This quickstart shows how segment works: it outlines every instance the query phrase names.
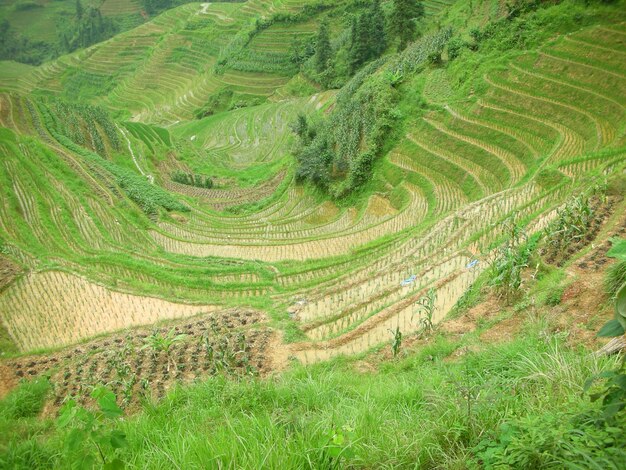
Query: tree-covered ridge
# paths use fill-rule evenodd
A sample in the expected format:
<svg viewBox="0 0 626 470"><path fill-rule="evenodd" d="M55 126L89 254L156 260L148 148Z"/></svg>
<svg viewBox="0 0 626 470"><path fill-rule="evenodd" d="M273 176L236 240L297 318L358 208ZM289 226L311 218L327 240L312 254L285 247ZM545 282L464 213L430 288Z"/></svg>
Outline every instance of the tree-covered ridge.
<svg viewBox="0 0 626 470"><path fill-rule="evenodd" d="M166 10L190 2L190 0L57 0L53 2L45 2L25 0L13 0L4 3L0 8L0 60L14 60L21 63L38 65L62 55L102 42L123 31L133 28Z"/></svg>
<svg viewBox="0 0 626 470"><path fill-rule="evenodd" d="M49 24L42 27L52 29L52 35L41 35L36 32L25 34L20 27L23 15L10 14L12 5L5 5L3 14L0 18L0 60L14 60L20 62L37 65L66 53L87 47L110 38L122 30L129 27L119 18L113 16L103 15L99 4L83 0L66 1L56 7L49 7L33 2L14 2L13 10L44 17L50 16ZM43 36L44 40L32 40L31 36ZM138 23L132 20L129 26L134 26ZM44 12L48 7L52 13ZM10 20L14 20L18 24L13 24ZM55 8L60 9L57 14ZM54 18L55 13L58 17Z"/></svg>
<svg viewBox="0 0 626 470"><path fill-rule="evenodd" d="M311 181L336 197L344 197L370 179L373 162L394 144L398 130L406 124L406 118L400 109L406 106L397 97L396 89L407 89L415 73L426 69L439 70L457 80L456 86L460 88L457 100L462 98L462 93L473 93L468 80L468 70L479 68L475 58L483 55L496 64L499 60L498 54L505 51L509 55L519 54L536 46L548 34L538 31L539 26L532 23L542 16L534 13L562 2L555 2L548 5L533 0L522 0L501 6L499 14L483 27L469 27L444 20L437 20L437 28L428 29L422 2L402 0L387 2L385 12L378 1L367 2L367 8L351 17L350 24L340 35L333 48L328 39L327 24L322 23L318 32L317 46L311 59L315 64L313 71L305 65L302 70L313 80L326 87L339 86L345 79L336 71L349 70L349 76L355 76L341 88L332 117L316 122L308 122L303 116L293 125L300 142L294 152L300 164L297 175L303 180ZM436 109L439 105L427 105L423 102L410 105L411 119ZM590 15L603 1L584 5ZM377 59L385 52L384 58L358 71L364 64ZM481 80L474 77L472 84ZM349 127L339 124L349 122Z"/></svg>

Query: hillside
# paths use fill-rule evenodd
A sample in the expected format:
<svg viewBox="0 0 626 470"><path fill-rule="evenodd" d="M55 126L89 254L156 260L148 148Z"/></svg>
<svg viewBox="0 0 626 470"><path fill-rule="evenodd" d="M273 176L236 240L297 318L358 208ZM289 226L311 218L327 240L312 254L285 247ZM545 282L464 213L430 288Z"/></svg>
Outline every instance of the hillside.
<svg viewBox="0 0 626 470"><path fill-rule="evenodd" d="M614 299L626 271L610 250L626 232L626 9L623 1L367 1L123 2L108 0L80 4L105 18L101 34L85 42L82 25L65 37L59 22L78 15L75 2L2 2L0 14L29 41L56 41L49 33L74 42L43 57L41 66L0 60L0 377L1 466L61 469L84 458L84 466L99 465L88 441L61 451L63 441L85 417L76 411L106 402L111 412L94 433L123 429L125 448L106 442L102 463L116 456L130 468L203 468L199 461L216 468L533 468L620 468L626 457L620 449L625 424L622 405L597 437L583 417L602 411L581 393L588 377L618 367L619 359L589 356L604 344L593 335L612 316ZM533 431L567 419L581 422L546 435L543 450L532 453ZM77 399L70 429L53 423L58 413L67 414L69 396ZM204 434L207 421L220 429L207 440L183 437ZM116 425L116 401L130 418ZM404 2L414 19L396 13ZM17 43L17 36L3 36L3 45ZM166 427L170 413L182 424ZM576 428L588 441L576 443Z"/></svg>

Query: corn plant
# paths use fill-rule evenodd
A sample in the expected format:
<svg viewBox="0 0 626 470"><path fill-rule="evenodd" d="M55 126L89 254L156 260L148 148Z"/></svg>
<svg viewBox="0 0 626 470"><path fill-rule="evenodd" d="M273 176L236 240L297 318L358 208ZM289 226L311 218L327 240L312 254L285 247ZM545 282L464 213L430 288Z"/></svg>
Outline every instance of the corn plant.
<svg viewBox="0 0 626 470"><path fill-rule="evenodd" d="M393 336L391 347L392 351L393 358L397 357L398 354L400 350L402 341L402 334L399 327L400 326L396 327L395 331L390 329L389 331Z"/></svg>
<svg viewBox="0 0 626 470"><path fill-rule="evenodd" d="M504 244L497 249L497 255L491 267L492 277L491 283L499 293L499 295L505 299L506 303L510 303L519 293L522 283L522 273L524 268L526 268L531 248L528 243L528 239L522 228L513 223L508 223L508 227L509 235Z"/></svg>
<svg viewBox="0 0 626 470"><path fill-rule="evenodd" d="M422 331L432 332L434 328L433 320L434 314L437 309L436 304L437 295L435 288L430 288L426 294L417 300L416 304L419 312L424 313L420 317L419 324Z"/></svg>
<svg viewBox="0 0 626 470"><path fill-rule="evenodd" d="M544 235L547 241L549 247L551 247L554 253L563 253L574 244L582 242L588 234L592 224L595 214L590 198L587 194L583 194L574 198L558 211L556 219L545 230Z"/></svg>
<svg viewBox="0 0 626 470"><path fill-rule="evenodd" d="M140 349L152 349L154 353L159 352L163 352L166 354L168 361L167 370L169 373L170 365L174 362L171 356L171 350L172 346L184 340L187 335L181 334L176 335L173 327L166 335L162 335L160 332L156 331L151 335L144 339L145 345Z"/></svg>

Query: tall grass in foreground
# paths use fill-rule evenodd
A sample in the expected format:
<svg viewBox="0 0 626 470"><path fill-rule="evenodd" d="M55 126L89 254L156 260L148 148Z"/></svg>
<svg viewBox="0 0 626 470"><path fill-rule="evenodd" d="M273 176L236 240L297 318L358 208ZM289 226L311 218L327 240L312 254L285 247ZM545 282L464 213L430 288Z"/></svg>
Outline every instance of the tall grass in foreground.
<svg viewBox="0 0 626 470"><path fill-rule="evenodd" d="M600 412L581 391L587 378L615 366L615 360L593 358L586 351L567 349L560 337L548 334L541 324L533 324L521 339L466 355L456 363L443 360L459 346L440 336L433 344L404 358L381 364L377 373L356 374L352 360L344 359L311 367L299 367L268 381L233 381L217 377L189 387L176 389L160 404L146 404L143 412L120 424L130 446L117 454L131 468L286 468L473 468L505 465L499 468L563 467L563 461L586 451L591 459L608 459L604 469L626 457L618 442L611 446L614 456L600 448L589 450L584 440L571 439L570 433L579 431L584 436L590 435L582 416ZM0 441L3 454L0 464L12 468L69 467L73 456L62 453L64 434L49 426L43 437L31 436L27 429L36 425L27 420ZM592 468L581 460L575 468ZM1 428L9 429L2 413Z"/></svg>

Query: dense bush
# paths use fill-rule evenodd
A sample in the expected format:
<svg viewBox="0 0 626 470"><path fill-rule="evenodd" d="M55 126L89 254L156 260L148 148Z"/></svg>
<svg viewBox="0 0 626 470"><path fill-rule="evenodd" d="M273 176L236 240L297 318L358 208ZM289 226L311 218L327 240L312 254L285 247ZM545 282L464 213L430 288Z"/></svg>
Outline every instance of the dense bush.
<svg viewBox="0 0 626 470"><path fill-rule="evenodd" d="M201 108L196 110L194 114L197 119L201 119L230 109L234 94L232 90L227 88L225 88L211 95L205 105Z"/></svg>
<svg viewBox="0 0 626 470"><path fill-rule="evenodd" d="M80 48L84 48L107 39L115 35L119 30L117 24L110 18L103 16L99 8L90 7L85 12L78 14L74 22L69 22L65 23L65 29L60 32L62 49L66 52L70 52Z"/></svg>
<svg viewBox="0 0 626 470"><path fill-rule="evenodd" d="M293 128L299 137L299 146L296 150L296 156L299 164L296 175L298 179L311 181L328 191L335 197L341 197L363 184L371 173L371 165L380 152L385 136L392 128L395 118L393 110L398 98L397 90L390 85L383 74L375 74L382 62L375 62L354 78L339 95L336 108L328 119L318 123L310 122L306 119L300 119Z"/></svg>
<svg viewBox="0 0 626 470"><path fill-rule="evenodd" d="M483 440L475 449L481 468L506 468L525 469L548 468L568 468L566 464L578 461L585 464L573 468L593 468L616 469L626 458L624 433L618 427L597 425L596 421L601 413L591 413L575 415L564 413L550 413L540 416L527 417L513 423L505 423L499 428L497 437Z"/></svg>
<svg viewBox="0 0 626 470"><path fill-rule="evenodd" d="M16 31L12 30L10 23L5 19L0 22L0 60L12 60L33 65L38 65L55 55L55 46L41 41L32 41L21 35Z"/></svg>
<svg viewBox="0 0 626 470"><path fill-rule="evenodd" d="M196 175L179 171L175 171L171 176L172 180L175 182L186 185L209 189L213 187L213 181L210 176Z"/></svg>

